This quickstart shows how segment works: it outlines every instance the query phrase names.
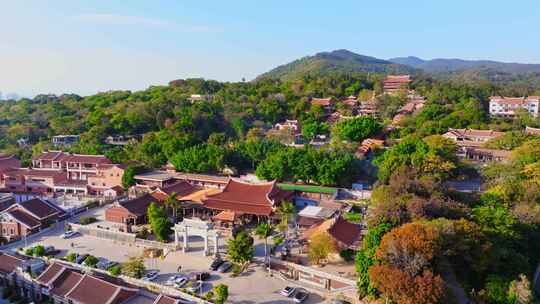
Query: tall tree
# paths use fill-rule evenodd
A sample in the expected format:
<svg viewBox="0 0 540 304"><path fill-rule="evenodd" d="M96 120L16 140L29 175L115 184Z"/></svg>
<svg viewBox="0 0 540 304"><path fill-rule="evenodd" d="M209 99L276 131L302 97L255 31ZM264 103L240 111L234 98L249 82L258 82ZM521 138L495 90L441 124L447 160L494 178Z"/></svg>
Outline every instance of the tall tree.
<svg viewBox="0 0 540 304"><path fill-rule="evenodd" d="M273 232L273 228L270 224L266 223L261 223L256 227L255 232L255 236L256 234L259 238L264 240L265 256L265 263L268 263L268 238Z"/></svg>
<svg viewBox="0 0 540 304"><path fill-rule="evenodd" d="M246 268L252 260L254 252L253 238L248 235L245 231L242 231L237 234L235 238L228 240L228 254L232 262L240 265L242 270Z"/></svg>
<svg viewBox="0 0 540 304"><path fill-rule="evenodd" d="M159 207L153 202L149 207L147 211L147 217L152 229L155 236L159 241L165 242L169 240L169 236L172 232L172 228L173 224L170 221L168 217L164 207Z"/></svg>

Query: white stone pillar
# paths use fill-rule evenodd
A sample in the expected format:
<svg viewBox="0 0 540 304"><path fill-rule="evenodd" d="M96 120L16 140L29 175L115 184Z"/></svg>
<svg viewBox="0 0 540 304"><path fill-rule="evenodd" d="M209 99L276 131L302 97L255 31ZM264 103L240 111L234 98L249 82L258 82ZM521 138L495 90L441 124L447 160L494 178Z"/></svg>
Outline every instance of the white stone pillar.
<svg viewBox="0 0 540 304"><path fill-rule="evenodd" d="M214 236L214 255L217 255L218 253L218 247L219 249L218 242L218 238L217 234L215 235Z"/></svg>
<svg viewBox="0 0 540 304"><path fill-rule="evenodd" d="M208 237L207 233L204 237L204 254L205 256L208 255L209 252L208 251L209 244L208 243Z"/></svg>
<svg viewBox="0 0 540 304"><path fill-rule="evenodd" d="M183 245L183 251L186 252L188 251L188 234L187 227L184 227L184 232L183 243L184 247Z"/></svg>

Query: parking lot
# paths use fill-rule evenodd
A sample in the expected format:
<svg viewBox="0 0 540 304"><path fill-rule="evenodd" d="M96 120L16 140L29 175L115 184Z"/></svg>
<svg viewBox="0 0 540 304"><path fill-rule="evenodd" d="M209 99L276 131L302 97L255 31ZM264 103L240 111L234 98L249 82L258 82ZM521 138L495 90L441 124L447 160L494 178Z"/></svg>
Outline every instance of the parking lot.
<svg viewBox="0 0 540 304"><path fill-rule="evenodd" d="M205 282L201 291L205 293L221 282L229 286L229 298L232 303L293 303L292 298L285 297L279 293L285 286L292 284L279 278L269 276L266 270L257 262L253 263L246 272L237 277L231 277L230 273L221 273L208 270L213 258L204 256L200 250L185 253L181 251L171 252L164 258L146 258L145 263L147 270L159 270L159 275L154 282L164 283L173 275L179 275L189 276L196 272L207 271L211 273L211 277ZM112 261L123 262L129 259L129 257L142 256L143 247L137 247L85 235L81 235L68 239L61 238L63 231L63 225L58 225L56 228L36 237L29 237L26 242L28 247L38 245L53 246L60 251L58 255L60 257L72 252L83 254L90 254L97 257L102 257ZM312 292L305 303L324 303L322 297ZM257 242L257 250L258 256L263 251L261 242ZM15 250L20 247L24 247L24 243L12 245L11 249ZM199 247L195 242L193 248Z"/></svg>

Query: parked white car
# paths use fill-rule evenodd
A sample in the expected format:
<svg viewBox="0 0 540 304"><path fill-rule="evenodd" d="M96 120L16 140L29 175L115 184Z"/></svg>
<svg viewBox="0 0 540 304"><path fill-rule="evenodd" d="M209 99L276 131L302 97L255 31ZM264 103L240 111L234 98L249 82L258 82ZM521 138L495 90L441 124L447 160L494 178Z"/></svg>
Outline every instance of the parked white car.
<svg viewBox="0 0 540 304"><path fill-rule="evenodd" d="M68 239L76 236L79 235L79 232L75 231L66 231L61 237L64 239Z"/></svg>

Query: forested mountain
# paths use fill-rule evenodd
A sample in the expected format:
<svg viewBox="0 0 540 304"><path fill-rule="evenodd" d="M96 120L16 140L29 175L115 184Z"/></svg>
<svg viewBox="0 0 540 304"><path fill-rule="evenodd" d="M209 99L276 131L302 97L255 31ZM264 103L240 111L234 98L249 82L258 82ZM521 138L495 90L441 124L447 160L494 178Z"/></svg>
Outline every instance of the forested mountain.
<svg viewBox="0 0 540 304"><path fill-rule="evenodd" d="M393 63L389 61L367 56L360 55L343 49L329 52L322 52L312 56L303 57L290 63L279 66L266 73L259 76L258 79L265 78L278 78L282 80L293 80L308 75L314 76L323 75L330 72L366 72L392 74L390 73L400 74L404 73L409 74L413 74L419 72L415 69L404 65Z"/></svg>
<svg viewBox="0 0 540 304"><path fill-rule="evenodd" d="M405 65L424 70L425 72L432 73L450 72L471 69L490 69L499 71L503 73L517 74L520 73L540 73L540 64L509 63L486 60L474 60L452 59L447 59L437 58L439 59L426 60L412 56L407 57L390 58L388 61L398 64Z"/></svg>

